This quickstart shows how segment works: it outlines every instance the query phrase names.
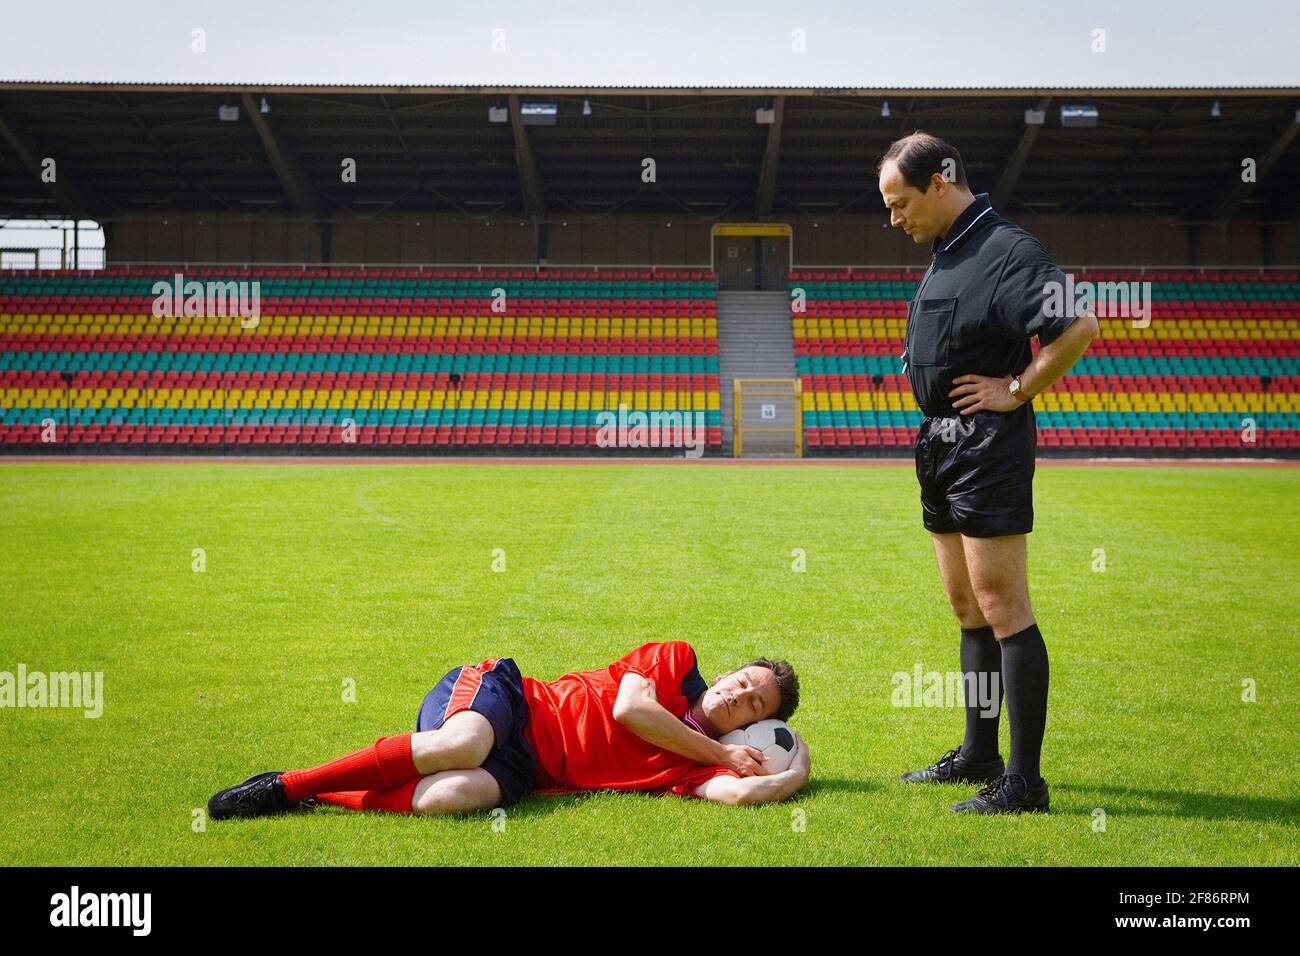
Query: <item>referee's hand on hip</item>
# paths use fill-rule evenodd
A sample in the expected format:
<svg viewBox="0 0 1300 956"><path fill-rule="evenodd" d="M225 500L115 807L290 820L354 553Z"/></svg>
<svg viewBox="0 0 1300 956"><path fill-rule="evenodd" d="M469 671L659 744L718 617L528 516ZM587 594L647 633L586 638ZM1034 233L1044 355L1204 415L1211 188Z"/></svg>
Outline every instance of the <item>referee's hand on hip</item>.
<svg viewBox="0 0 1300 956"><path fill-rule="evenodd" d="M1009 388L1014 376L991 377L974 374L966 374L953 378L954 387L948 394L954 408L965 416L977 411L1009 412L1019 407L1027 400L1012 395Z"/></svg>

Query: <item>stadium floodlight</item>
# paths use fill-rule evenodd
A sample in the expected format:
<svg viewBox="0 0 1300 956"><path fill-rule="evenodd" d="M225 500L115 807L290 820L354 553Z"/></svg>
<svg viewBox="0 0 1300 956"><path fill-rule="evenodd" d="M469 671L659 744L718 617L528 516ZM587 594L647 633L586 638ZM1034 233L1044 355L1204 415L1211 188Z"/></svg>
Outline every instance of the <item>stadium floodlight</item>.
<svg viewBox="0 0 1300 956"><path fill-rule="evenodd" d="M882 104L880 114L881 118L889 118L891 114L890 108L888 100L884 100Z"/></svg>
<svg viewBox="0 0 1300 956"><path fill-rule="evenodd" d="M507 107L489 107L488 116L490 123L505 123L509 122L509 116Z"/></svg>
<svg viewBox="0 0 1300 956"><path fill-rule="evenodd" d="M270 111L270 106L266 97L262 95L260 102L260 114L268 114Z"/></svg>
<svg viewBox="0 0 1300 956"><path fill-rule="evenodd" d="M520 103L520 117L523 125L555 126L557 121L558 105L555 101L549 102L536 101Z"/></svg>
<svg viewBox="0 0 1300 956"><path fill-rule="evenodd" d="M1067 128L1096 128L1099 123L1099 111L1094 105L1077 104L1075 105L1062 105L1060 109L1061 125Z"/></svg>
<svg viewBox="0 0 1300 956"><path fill-rule="evenodd" d="M588 98L584 98L582 110L582 116L588 116L592 115L592 108Z"/></svg>
<svg viewBox="0 0 1300 956"><path fill-rule="evenodd" d="M770 109L758 108L755 112L755 122L760 125L771 125L775 123L775 109Z"/></svg>
<svg viewBox="0 0 1300 956"><path fill-rule="evenodd" d="M1220 101L1216 99L1211 106L1209 114L1212 118L1221 118L1222 113Z"/></svg>
<svg viewBox="0 0 1300 956"><path fill-rule="evenodd" d="M1026 126L1041 126L1045 124L1046 114L1045 110L1026 109L1024 113L1024 121Z"/></svg>
<svg viewBox="0 0 1300 956"><path fill-rule="evenodd" d="M234 122L239 120L239 109L238 105L221 104L218 109L218 117L221 122Z"/></svg>

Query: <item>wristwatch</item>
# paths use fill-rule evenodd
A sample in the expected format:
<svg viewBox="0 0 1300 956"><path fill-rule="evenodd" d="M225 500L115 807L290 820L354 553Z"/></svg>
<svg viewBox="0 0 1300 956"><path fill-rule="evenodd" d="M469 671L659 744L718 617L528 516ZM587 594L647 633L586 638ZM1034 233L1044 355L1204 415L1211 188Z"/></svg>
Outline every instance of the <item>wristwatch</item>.
<svg viewBox="0 0 1300 956"><path fill-rule="evenodd" d="M1022 391L1021 383L1019 377L1014 377L1009 384L1009 391L1012 397L1024 403L1029 401L1029 396Z"/></svg>

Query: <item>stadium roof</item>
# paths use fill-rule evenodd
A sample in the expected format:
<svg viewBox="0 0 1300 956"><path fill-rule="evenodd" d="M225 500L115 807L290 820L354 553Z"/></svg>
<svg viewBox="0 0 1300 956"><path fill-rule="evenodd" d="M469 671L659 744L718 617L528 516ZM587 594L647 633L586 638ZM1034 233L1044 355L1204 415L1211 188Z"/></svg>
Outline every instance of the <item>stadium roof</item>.
<svg viewBox="0 0 1300 956"><path fill-rule="evenodd" d="M737 218L879 210L872 168L891 139L919 127L952 139L963 152L975 187L989 190L1000 208L1025 206L1047 213L1140 211L1173 221L1237 218L1279 220L1297 215L1300 16L1293 0L1258 0L1245 16L1215 0L1111 0L1056 9L1040 0L931 1L922 17L912 8L837 0L741 0L539 4L520 0L432 3L423 0L323 1L305 5L246 0L159 5L149 0L66 0L56 17L30 3L8 10L0 44L0 98L0 215L82 215L108 221L179 210L293 218L445 211L471 216L570 217L626 213ZM1063 127L1059 108L1081 102L1098 108L1096 128ZM527 125L523 115L533 99L557 104L554 125ZM345 157L357 160L356 183L342 182L339 165ZM45 157L57 159L58 181L45 184L40 175ZM1258 183L1241 183L1242 161L1254 161ZM642 161L655 160L655 182L642 182ZM1044 125L1026 125L1028 109L1044 111Z"/></svg>
<svg viewBox="0 0 1300 956"><path fill-rule="evenodd" d="M1276 222L1298 215L1300 158L1296 96L1248 92L1155 92L953 91L545 90L429 92L309 88L140 88L0 87L0 215L53 217L68 214L107 221L184 210L275 218L449 212L470 216L595 217L615 212L714 219L880 211L873 164L892 140L917 127L951 139L963 153L974 188L991 192L999 208L1029 207L1041 213L1137 211L1173 222L1233 217ZM1059 108L1079 102L1094 105L1099 114L1096 128L1064 128ZM555 126L526 125L521 113L531 99L556 103ZM43 157L57 157L57 182L45 184L39 175ZM1242 160L1254 160L1258 183L1241 183ZM343 182L341 163L356 160L356 182ZM655 182L641 179L646 157L655 161ZM1042 110L1044 125L1026 125L1029 109ZM238 108L237 119L221 121L220 108ZM489 122L489 109L504 110L504 122Z"/></svg>

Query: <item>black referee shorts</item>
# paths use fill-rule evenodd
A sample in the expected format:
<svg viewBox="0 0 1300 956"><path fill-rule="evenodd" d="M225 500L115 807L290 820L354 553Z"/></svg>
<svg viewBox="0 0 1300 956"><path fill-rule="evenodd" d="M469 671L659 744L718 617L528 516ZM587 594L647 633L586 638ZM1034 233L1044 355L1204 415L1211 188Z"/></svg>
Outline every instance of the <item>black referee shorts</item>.
<svg viewBox="0 0 1300 956"><path fill-rule="evenodd" d="M1032 407L1027 403L1008 413L983 411L964 416L926 417L920 427L915 451L916 471L920 486L924 528L933 533L959 533L971 537L990 537L1030 533L1033 524L1032 483L1035 467L1036 431Z"/></svg>

